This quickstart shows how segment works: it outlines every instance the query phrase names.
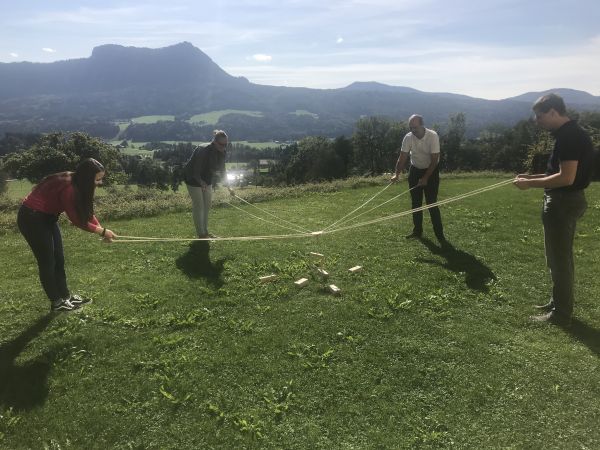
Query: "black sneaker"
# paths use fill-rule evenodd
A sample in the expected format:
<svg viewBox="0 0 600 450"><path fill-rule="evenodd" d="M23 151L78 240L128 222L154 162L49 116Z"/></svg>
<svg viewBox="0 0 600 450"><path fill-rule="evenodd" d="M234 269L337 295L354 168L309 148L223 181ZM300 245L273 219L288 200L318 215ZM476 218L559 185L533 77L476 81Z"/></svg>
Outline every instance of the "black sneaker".
<svg viewBox="0 0 600 450"><path fill-rule="evenodd" d="M78 308L78 307L73 304L67 299L60 299L56 301L51 303L51 311L54 312L65 312L72 311Z"/></svg>
<svg viewBox="0 0 600 450"><path fill-rule="evenodd" d="M420 239L422 238L422 234L420 233L413 232L405 236L405 239Z"/></svg>
<svg viewBox="0 0 600 450"><path fill-rule="evenodd" d="M78 307L84 304L90 303L92 300L91 298L83 297L77 294L71 295L68 301L74 306Z"/></svg>

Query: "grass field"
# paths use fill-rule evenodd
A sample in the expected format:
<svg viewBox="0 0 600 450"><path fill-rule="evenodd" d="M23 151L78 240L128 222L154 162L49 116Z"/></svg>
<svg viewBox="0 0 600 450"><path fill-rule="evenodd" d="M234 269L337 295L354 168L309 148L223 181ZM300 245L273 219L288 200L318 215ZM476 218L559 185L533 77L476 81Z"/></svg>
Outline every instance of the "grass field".
<svg viewBox="0 0 600 450"><path fill-rule="evenodd" d="M600 441L600 277L600 186L594 183L587 192L589 207L579 226L575 246L577 277L576 320L571 330L527 322L533 304L547 301L550 285L544 264L539 190L519 191L510 185L441 207L446 233L454 248L442 251L437 245L426 213L424 241L406 241L402 236L412 228L409 216L349 231L307 238L241 242L101 244L95 237L62 223L70 289L93 297L95 301L78 312L51 317L39 282L33 257L23 238L12 230L2 236L0 307L0 448L299 448L597 448ZM374 195L382 186L312 193L264 202L256 205L309 230L321 230ZM119 235L189 237L194 233L190 211L104 223ZM229 207L213 208L210 231L222 237L289 233ZM500 180L492 176L442 179L440 200L470 191ZM321 266L331 274L327 284L318 278L310 252L323 253ZM410 208L405 196L381 209L380 216ZM377 205L406 188L395 185L371 203ZM325 290L328 282L340 287L342 296L332 296ZM259 275L278 274L276 282L260 284ZM311 280L306 288L296 288L293 282L302 276ZM352 275L347 268L361 264L363 270ZM375 211L360 220L378 216Z"/></svg>
<svg viewBox="0 0 600 450"><path fill-rule="evenodd" d="M189 123L196 124L217 124L222 116L229 114L241 114L250 116L255 117L262 117L263 113L259 111L236 110L232 109L227 110L211 111L211 112L199 114L192 116L188 121Z"/></svg>
<svg viewBox="0 0 600 450"><path fill-rule="evenodd" d="M133 123L146 124L151 124L156 123L160 121L175 121L175 115L151 115L147 116L141 116L130 119Z"/></svg>
<svg viewBox="0 0 600 450"><path fill-rule="evenodd" d="M289 114L293 114L299 116L307 115L312 117L316 119L318 119L318 114L305 110L297 110Z"/></svg>

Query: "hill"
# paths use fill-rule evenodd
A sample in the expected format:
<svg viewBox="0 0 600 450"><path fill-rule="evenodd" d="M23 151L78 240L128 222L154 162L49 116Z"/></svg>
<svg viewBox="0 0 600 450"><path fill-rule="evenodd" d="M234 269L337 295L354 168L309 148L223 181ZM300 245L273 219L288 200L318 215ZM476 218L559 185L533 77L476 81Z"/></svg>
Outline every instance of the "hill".
<svg viewBox="0 0 600 450"><path fill-rule="evenodd" d="M106 137L120 132L114 122L149 115L174 115L176 121L184 121L195 115L224 110L259 111L262 115L253 117L229 115L223 117L219 125L235 130L239 139L282 139L302 137L308 134L320 134L331 136L350 134L355 123L361 116L380 115L402 120L416 112L423 114L429 124L444 124L452 113L466 113L469 133L474 134L484 127L493 124L513 125L516 121L528 117L532 93L499 101L488 100L456 94L423 92L409 87L391 86L375 82L357 82L341 89L316 89L261 85L252 83L244 78L229 75L200 50L188 42L157 49L104 45L94 48L90 57L51 63L0 63L0 131L21 131L42 132L54 129L84 129ZM584 92L563 89L570 107L585 109L600 107L600 99ZM176 124L172 130L165 131L166 136L176 140L182 124ZM210 131L199 128L196 132L202 136ZM294 113L299 110L310 113L300 116Z"/></svg>

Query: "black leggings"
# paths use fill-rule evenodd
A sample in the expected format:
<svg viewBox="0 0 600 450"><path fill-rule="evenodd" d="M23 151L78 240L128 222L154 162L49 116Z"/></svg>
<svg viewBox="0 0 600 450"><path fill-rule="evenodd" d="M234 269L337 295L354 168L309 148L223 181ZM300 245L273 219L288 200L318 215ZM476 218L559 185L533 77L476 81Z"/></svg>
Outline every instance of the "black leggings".
<svg viewBox="0 0 600 450"><path fill-rule="evenodd" d="M22 205L19 210L17 218L18 228L31 248L38 263L40 281L45 292L50 301L56 301L60 299L66 299L70 297L70 293L67 287L66 276L64 268L64 260L62 239L58 223L58 216L39 212Z"/></svg>

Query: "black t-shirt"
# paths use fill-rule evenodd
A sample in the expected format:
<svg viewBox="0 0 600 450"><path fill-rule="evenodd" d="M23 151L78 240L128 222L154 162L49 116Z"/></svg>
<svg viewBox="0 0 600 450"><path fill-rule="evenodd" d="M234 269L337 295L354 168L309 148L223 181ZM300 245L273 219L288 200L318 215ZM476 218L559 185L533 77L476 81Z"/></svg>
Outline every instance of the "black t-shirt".
<svg viewBox="0 0 600 450"><path fill-rule="evenodd" d="M572 191L584 189L590 184L593 171L593 144L589 135L578 125L576 121L572 120L563 125L552 133L555 138L555 144L547 165L546 175L551 175L560 172L560 162L565 161L578 161L576 176L573 185L552 189L552 191Z"/></svg>

